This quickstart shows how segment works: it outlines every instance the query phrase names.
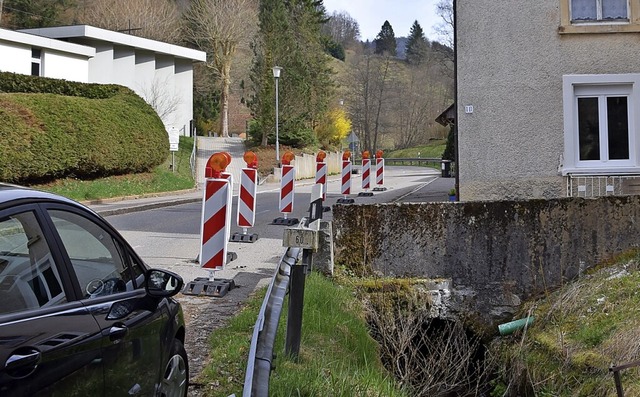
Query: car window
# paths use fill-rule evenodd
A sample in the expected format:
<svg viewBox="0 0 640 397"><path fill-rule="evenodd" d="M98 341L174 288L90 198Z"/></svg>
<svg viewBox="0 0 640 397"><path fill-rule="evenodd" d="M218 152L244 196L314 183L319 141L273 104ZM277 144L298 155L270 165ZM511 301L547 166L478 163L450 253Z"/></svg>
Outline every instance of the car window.
<svg viewBox="0 0 640 397"><path fill-rule="evenodd" d="M75 213L59 210L49 210L52 221L62 241L76 275L82 291L86 298L93 298L133 290L132 274L123 258L122 248L114 237L106 230L91 220Z"/></svg>
<svg viewBox="0 0 640 397"><path fill-rule="evenodd" d="M29 211L0 218L0 303L0 314L4 314L45 307L67 302L56 263L52 257L50 248L44 236L34 213Z"/></svg>

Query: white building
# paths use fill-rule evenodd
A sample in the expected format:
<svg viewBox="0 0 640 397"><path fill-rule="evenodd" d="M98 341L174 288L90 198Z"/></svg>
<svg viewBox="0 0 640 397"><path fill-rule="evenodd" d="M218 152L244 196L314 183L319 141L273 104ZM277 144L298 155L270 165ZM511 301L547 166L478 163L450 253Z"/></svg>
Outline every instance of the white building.
<svg viewBox="0 0 640 397"><path fill-rule="evenodd" d="M91 47L95 53L88 61L88 83L119 84L130 88L154 107L163 121L167 130L175 127L183 135L188 135L190 122L193 117L193 62L206 60L206 53L201 51L86 25L68 26L21 30L23 32L48 38L70 45L75 42L78 48ZM47 74L47 64L43 76L54 77Z"/></svg>
<svg viewBox="0 0 640 397"><path fill-rule="evenodd" d="M89 60L96 55L96 48L90 47L4 29L0 29L0 71L62 79L85 83L89 82Z"/></svg>

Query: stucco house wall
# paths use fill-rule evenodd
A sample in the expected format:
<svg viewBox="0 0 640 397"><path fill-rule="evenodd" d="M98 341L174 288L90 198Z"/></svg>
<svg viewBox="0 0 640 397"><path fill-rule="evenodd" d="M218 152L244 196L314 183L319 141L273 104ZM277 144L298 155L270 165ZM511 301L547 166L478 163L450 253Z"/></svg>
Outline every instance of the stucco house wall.
<svg viewBox="0 0 640 397"><path fill-rule="evenodd" d="M630 124L632 139L632 164L617 168L578 168L567 166L575 163L576 150L567 146L565 129L570 118L563 109L567 101L563 99L563 77L571 75L620 75L640 73L640 37L627 26L600 29L598 33L569 33L574 27L564 27L569 0L530 1L518 0L497 3L488 0L456 1L457 57L457 115L460 193L462 200L549 198L566 196L568 177L583 174L623 175L640 174L637 152L640 133L640 120ZM640 114L640 101L631 97L629 106L631 115ZM634 12L628 25L637 24L638 0L629 0ZM627 82L635 91L634 77ZM604 33L607 29L612 32L626 30L631 32Z"/></svg>
<svg viewBox="0 0 640 397"><path fill-rule="evenodd" d="M56 39L66 40L95 48L96 55L89 62L89 82L121 84L132 89L154 107L162 119L168 131L175 128L183 135L189 135L190 121L193 117L193 62L201 62L206 60L206 53L197 50L85 25L23 30L27 32Z"/></svg>
<svg viewBox="0 0 640 397"><path fill-rule="evenodd" d="M40 65L39 76L62 79L80 82L89 82L89 59L95 55L95 49L93 48L14 31L0 29L0 71L31 75L32 69L32 50L40 50L40 56L37 60Z"/></svg>

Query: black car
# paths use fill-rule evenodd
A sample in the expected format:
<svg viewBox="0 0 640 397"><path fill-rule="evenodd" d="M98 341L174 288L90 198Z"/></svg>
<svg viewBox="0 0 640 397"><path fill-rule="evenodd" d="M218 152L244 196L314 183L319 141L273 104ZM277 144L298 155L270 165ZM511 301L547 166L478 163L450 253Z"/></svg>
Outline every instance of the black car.
<svg viewBox="0 0 640 397"><path fill-rule="evenodd" d="M181 277L165 270L149 269L116 230L91 210L71 200L52 194L0 183L0 396L186 396L188 381L188 363L184 346L185 326L181 306L171 297L179 292L183 284Z"/></svg>

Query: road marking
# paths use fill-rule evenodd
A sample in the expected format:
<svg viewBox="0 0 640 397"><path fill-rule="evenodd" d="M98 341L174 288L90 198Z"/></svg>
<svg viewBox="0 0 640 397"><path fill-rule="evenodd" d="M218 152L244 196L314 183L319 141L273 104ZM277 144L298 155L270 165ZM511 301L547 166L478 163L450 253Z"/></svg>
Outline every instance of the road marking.
<svg viewBox="0 0 640 397"><path fill-rule="evenodd" d="M436 180L438 178L434 178L434 179L423 184L422 184L410 192L403 195L399 197L392 201L394 203L396 203L413 194L417 192L430 184Z"/></svg>

